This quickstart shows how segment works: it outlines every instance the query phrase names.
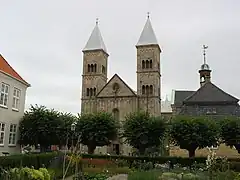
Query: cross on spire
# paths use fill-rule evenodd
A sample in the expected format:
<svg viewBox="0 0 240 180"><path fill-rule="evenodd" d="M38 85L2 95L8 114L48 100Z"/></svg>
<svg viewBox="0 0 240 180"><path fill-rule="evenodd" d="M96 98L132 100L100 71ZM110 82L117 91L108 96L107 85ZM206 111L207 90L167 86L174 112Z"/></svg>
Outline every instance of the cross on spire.
<svg viewBox="0 0 240 180"><path fill-rule="evenodd" d="M150 16L150 12L147 12L147 17L149 20Z"/></svg>
<svg viewBox="0 0 240 180"><path fill-rule="evenodd" d="M96 24L97 26L99 22L99 18L96 18Z"/></svg>
<svg viewBox="0 0 240 180"><path fill-rule="evenodd" d="M203 52L204 60L204 64L206 64L206 49L209 47L205 45L203 45Z"/></svg>

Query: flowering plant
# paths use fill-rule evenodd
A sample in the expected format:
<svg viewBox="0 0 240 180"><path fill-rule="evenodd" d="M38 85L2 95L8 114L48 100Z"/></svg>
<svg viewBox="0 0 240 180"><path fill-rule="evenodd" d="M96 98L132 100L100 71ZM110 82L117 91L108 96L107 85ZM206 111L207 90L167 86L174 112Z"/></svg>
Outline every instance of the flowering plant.
<svg viewBox="0 0 240 180"><path fill-rule="evenodd" d="M43 168L41 168L38 170L31 168L26 167L24 168L15 168L11 169L5 173L5 175L4 179L19 180L23 180L21 179L28 180L50 180L50 175L47 169Z"/></svg>

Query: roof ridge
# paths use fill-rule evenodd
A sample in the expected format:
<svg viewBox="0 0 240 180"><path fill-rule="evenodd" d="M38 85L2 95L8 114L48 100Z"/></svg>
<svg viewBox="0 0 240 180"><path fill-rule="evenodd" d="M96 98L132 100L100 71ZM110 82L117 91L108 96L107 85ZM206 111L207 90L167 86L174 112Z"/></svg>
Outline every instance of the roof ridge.
<svg viewBox="0 0 240 180"><path fill-rule="evenodd" d="M31 85L27 83L17 72L8 62L2 55L1 53L0 55L0 62L2 59L3 65L2 63L2 68L0 65L0 71L1 71L18 80L29 86ZM6 67L5 68L9 67L7 68L10 68L11 71L10 72L6 72L6 69L4 70L4 63L8 66ZM1 66L1 61L0 64ZM12 70L12 74L11 72Z"/></svg>
<svg viewBox="0 0 240 180"><path fill-rule="evenodd" d="M210 82L213 86L222 92L226 94L232 98L237 99L235 100L239 100L239 99L224 91L220 88L214 84Z"/></svg>
<svg viewBox="0 0 240 180"><path fill-rule="evenodd" d="M238 101L240 100L235 97L224 91L220 88L211 82L208 82L206 83L202 86L196 91L192 94L183 100L183 102L185 102L192 98L194 96L199 92L206 86L208 85L212 85L214 87L219 91L224 94L237 101Z"/></svg>

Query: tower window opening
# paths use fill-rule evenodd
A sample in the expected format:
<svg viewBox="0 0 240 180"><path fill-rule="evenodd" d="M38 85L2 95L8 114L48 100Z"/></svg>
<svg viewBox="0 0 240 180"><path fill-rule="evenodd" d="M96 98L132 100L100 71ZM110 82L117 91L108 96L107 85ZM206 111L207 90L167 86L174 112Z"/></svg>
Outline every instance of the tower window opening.
<svg viewBox="0 0 240 180"><path fill-rule="evenodd" d="M94 65L92 63L90 66L91 71L90 69L90 72L93 72L94 68Z"/></svg>
<svg viewBox="0 0 240 180"><path fill-rule="evenodd" d="M87 89L87 96L91 95L90 94L90 91L88 87Z"/></svg>
<svg viewBox="0 0 240 180"><path fill-rule="evenodd" d="M105 68L102 64L102 73L105 74L106 72Z"/></svg>
<svg viewBox="0 0 240 180"><path fill-rule="evenodd" d="M90 88L90 96L94 95L93 94L93 90L94 89Z"/></svg>
<svg viewBox="0 0 240 180"><path fill-rule="evenodd" d="M89 63L88 66L88 72L91 72L91 67Z"/></svg>
<svg viewBox="0 0 240 180"><path fill-rule="evenodd" d="M145 62L146 61L142 60L142 69L145 69Z"/></svg>
<svg viewBox="0 0 240 180"><path fill-rule="evenodd" d="M150 68L152 68L152 61L151 59L149 64Z"/></svg>
<svg viewBox="0 0 240 180"><path fill-rule="evenodd" d="M145 94L145 86L143 84L142 89L142 94Z"/></svg>
<svg viewBox="0 0 240 180"><path fill-rule="evenodd" d="M149 88L149 94L153 94L153 85L150 85Z"/></svg>
<svg viewBox="0 0 240 180"><path fill-rule="evenodd" d="M97 64L94 64L94 71L92 72L97 72Z"/></svg>
<svg viewBox="0 0 240 180"><path fill-rule="evenodd" d="M149 95L149 87L150 86L146 85L146 89L144 90L146 90L146 94Z"/></svg>
<svg viewBox="0 0 240 180"><path fill-rule="evenodd" d="M148 69L150 64L148 60L146 60L146 68Z"/></svg>

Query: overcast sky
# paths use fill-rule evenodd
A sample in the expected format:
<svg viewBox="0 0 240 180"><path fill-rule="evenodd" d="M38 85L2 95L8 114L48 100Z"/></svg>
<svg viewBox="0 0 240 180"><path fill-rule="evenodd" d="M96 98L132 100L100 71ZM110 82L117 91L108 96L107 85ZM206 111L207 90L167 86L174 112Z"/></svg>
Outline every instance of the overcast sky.
<svg viewBox="0 0 240 180"><path fill-rule="evenodd" d="M162 93L163 99L167 95L171 97L172 89L183 89L196 90L199 86L199 79L198 70L203 61L202 54L202 45L205 44L209 46L207 54L207 61L212 69L212 81L228 93L240 98L240 84L238 79L240 63L240 1L236 0L128 0L116 1L112 0L0 0L0 52L23 78L32 85L27 92L26 108L31 104L39 104L59 110L75 113L80 112L80 100L82 65L82 51L95 25L95 19L99 17L99 26L110 56L108 66L109 78L116 73L128 83L132 88L136 90L136 51L135 47L146 20L148 10L159 43L162 49L161 59Z"/></svg>

